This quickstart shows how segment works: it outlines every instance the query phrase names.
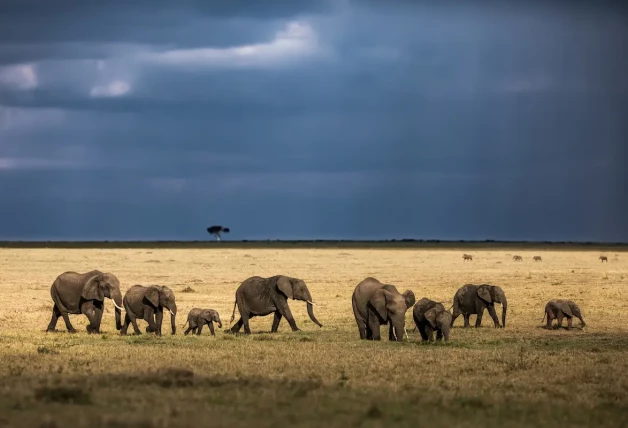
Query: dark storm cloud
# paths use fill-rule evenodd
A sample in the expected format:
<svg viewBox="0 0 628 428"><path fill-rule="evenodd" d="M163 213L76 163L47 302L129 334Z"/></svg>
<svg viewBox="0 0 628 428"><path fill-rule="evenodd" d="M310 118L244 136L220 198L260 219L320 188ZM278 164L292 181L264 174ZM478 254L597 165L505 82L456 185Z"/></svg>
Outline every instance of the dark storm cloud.
<svg viewBox="0 0 628 428"><path fill-rule="evenodd" d="M5 63L35 61L36 85L24 70L13 71L4 81L25 80L21 85L0 85L0 178L3 199L11 208L0 223L0 238L201 239L208 222L228 221L235 239L317 237L396 238L628 240L625 169L628 101L628 62L618 41L627 37L618 9L533 6L459 6L404 2L339 3L333 10L323 3L271 2L261 9L209 11L199 3L186 2L151 12L144 1L114 8L61 3L45 25L29 15L22 2L9 4L0 17L1 53L11 53ZM267 66L265 57L252 65L227 66L213 63L166 63L146 59L168 47L226 47L273 42L273 38L295 16L311 24L321 53L291 63ZM128 82L129 89L107 97L89 95L95 86L106 88L113 81ZM23 23L29 30L3 27L2 20Z"/></svg>

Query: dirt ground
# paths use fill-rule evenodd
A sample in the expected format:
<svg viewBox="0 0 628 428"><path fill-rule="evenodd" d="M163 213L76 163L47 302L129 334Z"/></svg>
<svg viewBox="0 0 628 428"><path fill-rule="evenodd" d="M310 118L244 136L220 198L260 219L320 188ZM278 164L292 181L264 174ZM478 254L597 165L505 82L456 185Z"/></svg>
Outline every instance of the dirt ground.
<svg viewBox="0 0 628 428"><path fill-rule="evenodd" d="M459 427L550 426L627 426L628 414L628 253L620 249L598 250L405 248L267 248L237 249L167 249L163 248L91 249L0 249L0 426L145 427L188 426L197 422L204 426L435 426ZM462 329L463 318L458 318L449 343L421 344L419 333L412 333L411 309L405 317L410 339L403 343L360 341L352 311L351 295L357 283L369 275L423 297L450 302L456 290L465 283L488 283L502 286L510 302L506 329L494 329L486 312L481 329ZM44 333L51 316L50 284L63 271L83 272L96 269L113 273L119 278L123 292L134 284L162 284L175 290L179 311L176 336L169 335L169 322L164 322L164 336L143 335L122 337L116 332L111 301L107 300L101 335L87 335L85 316L70 316L78 333L70 336L60 320L56 333ZM320 329L308 319L304 302L289 302L300 332L292 333L284 319L277 334L269 334L273 316L251 319L252 335L226 335L237 286L247 277L283 274L305 279L316 303L315 314L324 326ZM588 326L584 329L548 331L540 328L545 303L552 298L574 299L580 306ZM218 309L224 325L212 338L207 327L201 337L184 336L182 327L192 307ZM473 262L463 262L462 253L473 254ZM523 256L523 262L512 261L514 253ZM608 263L600 263L599 254L608 255ZM542 255L542 262L532 262L533 255Z"/></svg>

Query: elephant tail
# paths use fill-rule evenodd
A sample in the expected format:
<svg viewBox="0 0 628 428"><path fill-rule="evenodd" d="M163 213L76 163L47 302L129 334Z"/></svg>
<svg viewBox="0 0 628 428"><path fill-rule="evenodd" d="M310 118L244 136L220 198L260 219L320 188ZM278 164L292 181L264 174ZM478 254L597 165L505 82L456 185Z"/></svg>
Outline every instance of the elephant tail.
<svg viewBox="0 0 628 428"><path fill-rule="evenodd" d="M545 313L544 311L544 315L541 321L541 325L542 325L547 315L546 311Z"/></svg>
<svg viewBox="0 0 628 428"><path fill-rule="evenodd" d="M186 320L186 321L182 328L185 328L189 321L190 320Z"/></svg>
<svg viewBox="0 0 628 428"><path fill-rule="evenodd" d="M235 310L237 305L237 301L238 300L234 301L234 305L232 315L230 322L230 323L234 323L233 322L235 318Z"/></svg>

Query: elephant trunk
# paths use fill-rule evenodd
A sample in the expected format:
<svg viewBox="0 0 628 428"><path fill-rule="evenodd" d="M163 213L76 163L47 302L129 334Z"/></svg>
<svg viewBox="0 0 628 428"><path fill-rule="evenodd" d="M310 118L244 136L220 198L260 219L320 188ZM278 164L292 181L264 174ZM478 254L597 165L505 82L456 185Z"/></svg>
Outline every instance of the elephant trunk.
<svg viewBox="0 0 628 428"><path fill-rule="evenodd" d="M168 308L171 314L171 323L172 335L175 335L176 333L176 318L177 308L175 303L173 303L170 308Z"/></svg>
<svg viewBox="0 0 628 428"><path fill-rule="evenodd" d="M507 305L507 301L505 297L505 295L502 300L502 327L506 328L506 323Z"/></svg>
<svg viewBox="0 0 628 428"><path fill-rule="evenodd" d="M320 327L324 326L318 321L314 315L313 310L313 305L311 301L307 301L307 311L309 316L312 321L313 322Z"/></svg>
<svg viewBox="0 0 628 428"><path fill-rule="evenodd" d="M404 338L405 334L405 327L402 325L393 325L393 333L394 339L398 342L402 342Z"/></svg>
<svg viewBox="0 0 628 428"><path fill-rule="evenodd" d="M220 320L218 320L217 323L219 328L222 328L222 324Z"/></svg>

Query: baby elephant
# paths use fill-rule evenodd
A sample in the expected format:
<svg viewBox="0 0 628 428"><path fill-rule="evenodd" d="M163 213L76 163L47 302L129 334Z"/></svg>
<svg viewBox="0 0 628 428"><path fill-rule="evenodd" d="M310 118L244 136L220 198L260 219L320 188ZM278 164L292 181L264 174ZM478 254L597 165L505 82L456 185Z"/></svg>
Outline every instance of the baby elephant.
<svg viewBox="0 0 628 428"><path fill-rule="evenodd" d="M222 324L218 312L212 309L206 309L194 308L188 313L188 318L183 327L189 323L189 327L184 333L184 335L188 335L191 330L193 334L200 335L203 327L206 323L208 325L212 336L215 336L213 322L217 323L219 328L222 328Z"/></svg>
<svg viewBox="0 0 628 428"><path fill-rule="evenodd" d="M566 317L568 324L567 329L571 329L572 325L572 319L574 316L579 319L581 323L581 327L585 327L586 325L582 317L581 311L577 304L570 300L553 299L548 302L545 307L545 313L543 319L547 318L547 323L545 327L547 329L552 329L552 321L557 318L558 322L557 327L561 328L563 318Z"/></svg>
<svg viewBox="0 0 628 428"><path fill-rule="evenodd" d="M436 339L440 341L444 336L445 341L449 341L449 335L452 317L451 313L440 303L427 298L423 298L415 304L413 311L413 317L415 324L421 335L423 341L433 341L433 331L436 330L437 334Z"/></svg>

